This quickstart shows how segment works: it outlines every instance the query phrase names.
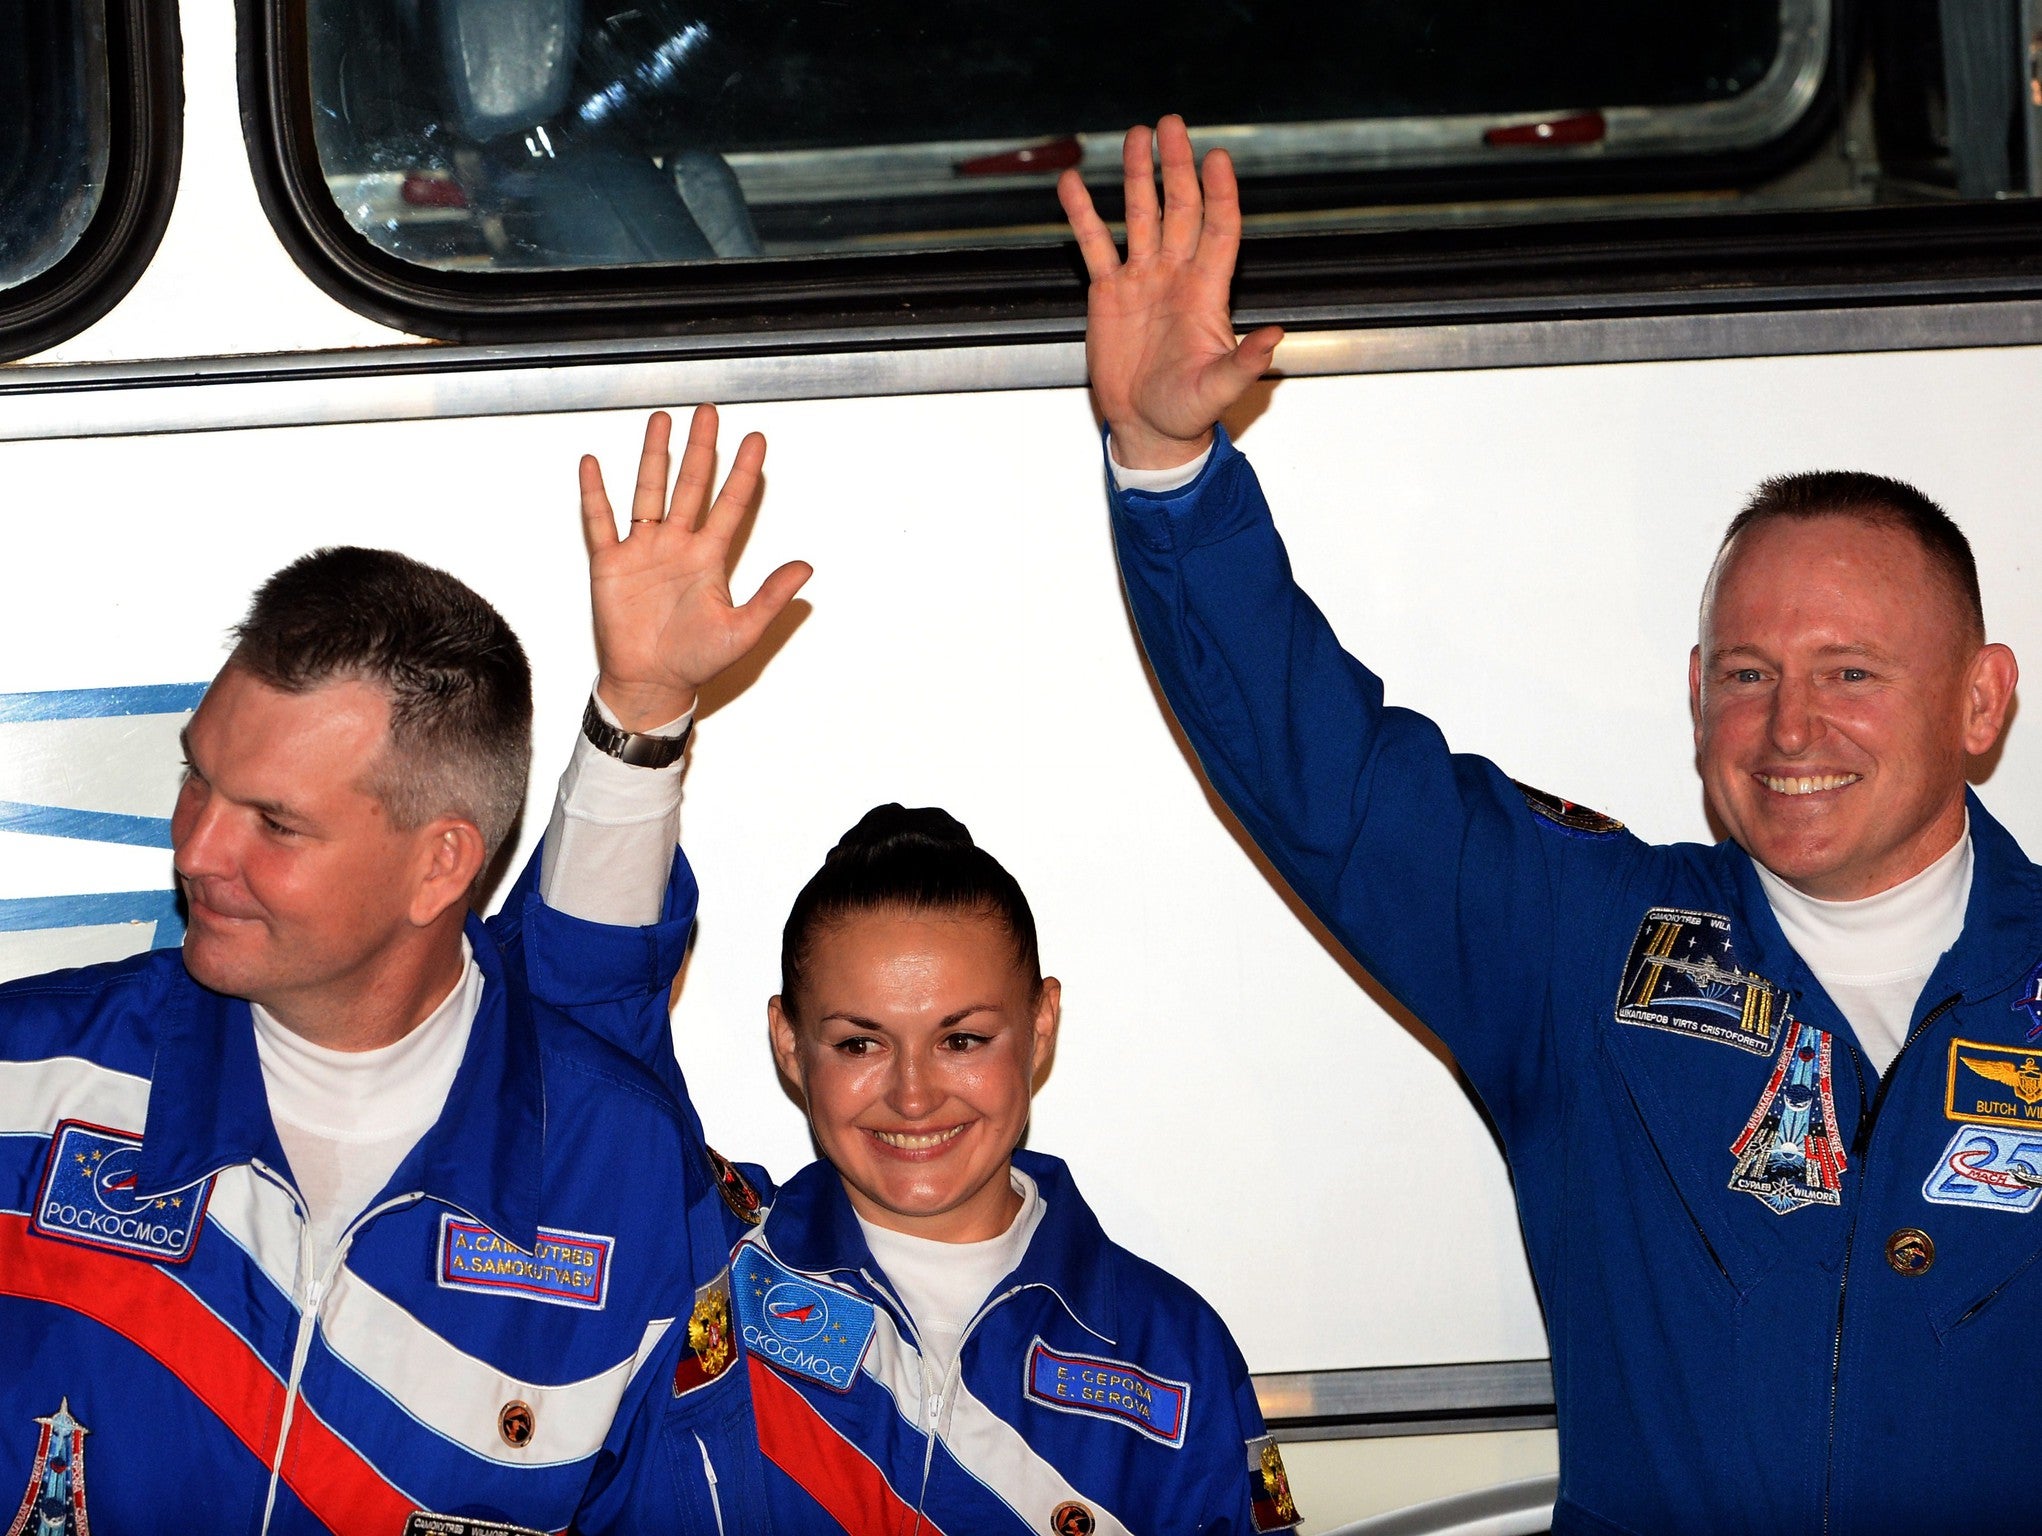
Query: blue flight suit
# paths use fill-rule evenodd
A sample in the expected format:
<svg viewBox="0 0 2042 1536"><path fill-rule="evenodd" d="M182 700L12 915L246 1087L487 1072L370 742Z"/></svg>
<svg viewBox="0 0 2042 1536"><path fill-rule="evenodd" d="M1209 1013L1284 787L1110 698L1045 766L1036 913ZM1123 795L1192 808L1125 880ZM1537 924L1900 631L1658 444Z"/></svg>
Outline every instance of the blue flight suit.
<svg viewBox="0 0 2042 1536"><path fill-rule="evenodd" d="M1294 889L1371 974L1449 1044L1503 1137L1550 1337L1562 1452L1556 1533L1994 1533L2042 1528L2037 1498L1992 1447L2021 1443L2042 1372L2042 1085L2042 874L1973 796L1974 879L1965 926L1924 987L1908 1041L1882 1080L1867 1063L1844 1019L1782 935L1747 855L1733 844L1651 846L1597 814L1516 784L1486 759L1451 753L1430 720L1384 703L1381 682L1342 650L1324 617L1297 587L1253 471L1223 435L1194 483L1169 493L1114 492L1114 532L1125 589L1149 659L1211 782Z"/></svg>
<svg viewBox="0 0 2042 1536"><path fill-rule="evenodd" d="M489 1530L716 1530L631 1504L632 1479L618 1462L635 1415L668 1413L665 1383L650 1368L696 1288L726 1263L722 1242L695 1243L687 1219L720 1204L707 1155L652 1074L586 1029L664 998L694 912L693 880L679 868L660 925L602 930L549 911L534 892L537 858L499 916L466 929L486 986L445 1109L321 1271L269 1112L247 1004L198 987L173 950L0 987L0 1515L14 1532L205 1530L382 1536L464 1530L463 1519L502 1522ZM702 1467L746 1454L742 1439L709 1423Z"/></svg>
<svg viewBox="0 0 2042 1536"><path fill-rule="evenodd" d="M726 1292L707 1308L710 1355L673 1348L676 1403L743 1378L761 1452L755 1468L723 1469L723 1488L765 1500L777 1536L853 1532L861 1536L1124 1536L1240 1536L1292 1528L1297 1518L1276 1446L1266 1437L1247 1369L1222 1320L1191 1288L1107 1239L1061 1160L1019 1149L1014 1164L1036 1181L1046 1211L1019 1265L995 1289L962 1341L953 1377L926 1382L913 1324L872 1255L834 1167L816 1161L775 1193L752 1165L736 1175L757 1198L758 1225L737 1214L747 1197L737 1196L727 1228L736 1238ZM665 1463L684 1482L696 1459L697 1423L676 1422L664 1429ZM633 1463L657 1476L661 1458L633 1455ZM677 1485L674 1500L690 1509L691 1490Z"/></svg>

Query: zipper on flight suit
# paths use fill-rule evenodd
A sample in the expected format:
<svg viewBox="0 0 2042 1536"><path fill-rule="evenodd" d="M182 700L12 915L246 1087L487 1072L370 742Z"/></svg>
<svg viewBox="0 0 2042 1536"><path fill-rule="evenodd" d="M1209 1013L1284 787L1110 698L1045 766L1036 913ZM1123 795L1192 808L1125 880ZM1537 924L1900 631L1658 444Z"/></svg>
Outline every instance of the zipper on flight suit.
<svg viewBox="0 0 2042 1536"><path fill-rule="evenodd" d="M700 1451L705 1477L718 1536L726 1536L718 1489L718 1481L708 1447L702 1436L698 1432L695 1436Z"/></svg>
<svg viewBox="0 0 2042 1536"><path fill-rule="evenodd" d="M310 1277L304 1296L292 1296L300 1314L283 1408L260 1529L263 1536L269 1531L288 1441L317 1324L319 1307L346 1257L354 1236L370 1219L424 1199L423 1192L413 1192L391 1198L360 1213L344 1228L326 1265L320 1273ZM254 1169L289 1194L299 1219L299 1275L309 1274L312 1260L312 1232L305 1202L288 1180L259 1160L251 1160Z"/></svg>
<svg viewBox="0 0 2042 1536"><path fill-rule="evenodd" d="M1846 1300L1857 1227L1863 1210L1870 1141L1881 1108L1905 1053L1933 1024L1962 1000L1962 992L1946 997L1918 1021L1881 1077L1870 1106L1862 1112L1851 1150L1858 1169L1859 1198L1853 1203L1840 1274L1836 1326L1834 1335L1828 1429L1826 1442L1822 1529L1826 1536L1831 1528L1834 1470L1835 1438L1840 1390L1840 1370L1844 1336ZM1862 1073L1854 1053L1853 1067L1860 1072L1860 1092L1862 1101Z"/></svg>

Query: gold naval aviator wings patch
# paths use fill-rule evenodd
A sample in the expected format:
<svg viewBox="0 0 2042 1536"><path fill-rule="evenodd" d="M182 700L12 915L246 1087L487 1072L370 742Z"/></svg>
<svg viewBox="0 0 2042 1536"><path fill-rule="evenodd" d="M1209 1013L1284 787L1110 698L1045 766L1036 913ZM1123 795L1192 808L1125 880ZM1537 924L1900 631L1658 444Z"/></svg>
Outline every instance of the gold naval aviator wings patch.
<svg viewBox="0 0 2042 1536"><path fill-rule="evenodd" d="M1955 1121L2033 1129L2042 1126L2042 1053L2034 1049L1959 1040L1951 1041L1946 1090L1946 1117Z"/></svg>

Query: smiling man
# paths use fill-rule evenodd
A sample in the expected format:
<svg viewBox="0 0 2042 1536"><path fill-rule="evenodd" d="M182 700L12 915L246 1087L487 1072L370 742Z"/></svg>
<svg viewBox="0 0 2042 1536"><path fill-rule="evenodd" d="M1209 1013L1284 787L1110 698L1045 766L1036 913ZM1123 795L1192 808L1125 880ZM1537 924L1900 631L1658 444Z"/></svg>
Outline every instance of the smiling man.
<svg viewBox="0 0 2042 1536"><path fill-rule="evenodd" d="M1181 121L1163 122L1159 208L1146 129L1126 141L1127 256L1123 260L1074 174L1060 189L1092 278L1087 361L1108 438L1115 545L1148 658L1212 782L1290 883L1370 972L1451 1045L1503 1136L1550 1335L1562 1454L1556 1533L1981 1533L2032 1529L2034 1513L1976 1470L1978 1437L2001 1391L2024 1402L2042 1362L2042 1045L2042 875L1966 787L1966 766L1997 743L2017 679L2012 653L1986 642L1971 552L1950 519L1913 488L1867 474L1805 474L1768 482L1731 525L1706 587L1690 680L1699 764L1725 843L1652 847L1604 816L1513 781L1487 760L1450 753L1431 721L1394 707L1297 585L1252 471L1215 422L1268 365L1278 332L1233 336L1226 304L1241 216L1224 152L1196 166Z"/></svg>
<svg viewBox="0 0 2042 1536"><path fill-rule="evenodd" d="M184 737L189 766L172 817L175 872L190 913L184 948L0 987L0 1485L24 1491L11 1530L70 1535L90 1529L405 1536L720 1529L714 1470L756 1454L714 1389L679 1401L673 1362L699 1296L727 1284L716 1173L692 1117L674 1112L656 1078L592 1033L613 1013L661 1009L685 944L695 892L683 868L665 885L675 831L618 824L638 774L675 774L696 689L750 649L805 576L785 566L748 605L731 603L725 573L730 537L756 492L764 444L749 438L700 528L714 454L715 413L699 412L671 512L663 506L667 418L655 417L630 532L620 539L605 501L586 520L600 674L548 837L547 855L485 924L468 903L523 807L530 754L531 674L517 639L495 610L455 578L388 551L328 548L299 560L264 583ZM700 1519L633 1504L629 1436L649 1421L688 1435L700 1458L673 1473L701 1496ZM605 882L622 866L658 897L621 912ZM751 1516L736 1483L720 1495L734 1522Z"/></svg>

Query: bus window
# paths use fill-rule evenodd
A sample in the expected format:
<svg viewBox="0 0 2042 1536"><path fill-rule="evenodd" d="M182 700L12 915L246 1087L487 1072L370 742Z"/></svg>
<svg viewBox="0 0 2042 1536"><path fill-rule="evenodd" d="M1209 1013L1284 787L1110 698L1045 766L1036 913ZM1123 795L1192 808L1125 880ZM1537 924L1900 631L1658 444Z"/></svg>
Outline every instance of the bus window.
<svg viewBox="0 0 2042 1536"><path fill-rule="evenodd" d="M1970 220L1994 247L1966 246L1990 274L2032 221L2015 211L2036 186L2042 94L2030 78L2037 0L1713 0L1709 5L1641 5L1629 0L1349 0L1188 0L1163 8L1106 0L409 0L268 0L275 141L256 150L289 185L280 232L328 290L387 322L451 338L815 328L834 334L935 323L1047 330L1077 315L1082 296L1053 184L1074 166L1110 218L1119 205L1119 143L1126 125L1181 111L1199 148L1226 146L1239 169L1248 227L1236 298L1252 314L1326 322L1408 314L1413 300L1447 299L1463 320L1544 295L1564 304L1616 286L1794 284L1799 240L1832 281L1838 250L1884 228L1879 271L1846 282L1905 281L1948 254L1955 221Z"/></svg>
<svg viewBox="0 0 2042 1536"><path fill-rule="evenodd" d="M1658 162L1657 181L1683 190L1701 167L1715 174L1791 135L1815 102L1831 57L1828 0L1726 0L1701 8L1594 0L1531 8L1508 0L1381 0L1330 8L1309 0L1189 0L1164 12L1083 0L966 0L940 7L912 0L444 0L403 8L357 0L307 0L315 138L329 189L356 229L387 252L427 266L550 269L837 252L919 250L1060 238L1050 186L1066 165L1109 188L1116 180L1120 131L1169 109L1185 113L1202 144L1229 146L1249 187L1265 184L1303 227L1425 221L1410 205L1448 193L1487 200L1595 189L1612 163Z"/></svg>
<svg viewBox="0 0 2042 1536"><path fill-rule="evenodd" d="M106 18L100 0L53 0L9 6L0 16L0 293L45 274L75 247L100 206L108 172L110 126Z"/></svg>

